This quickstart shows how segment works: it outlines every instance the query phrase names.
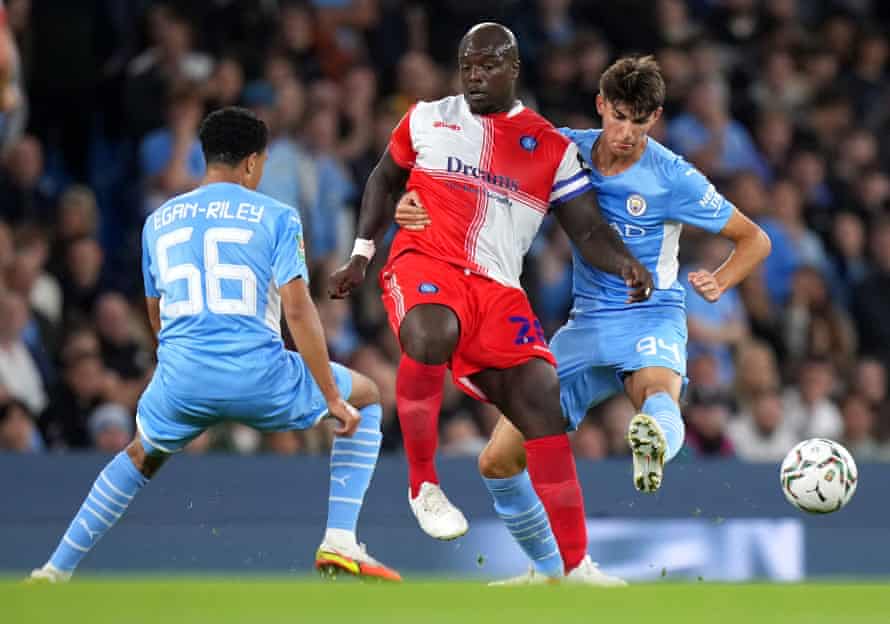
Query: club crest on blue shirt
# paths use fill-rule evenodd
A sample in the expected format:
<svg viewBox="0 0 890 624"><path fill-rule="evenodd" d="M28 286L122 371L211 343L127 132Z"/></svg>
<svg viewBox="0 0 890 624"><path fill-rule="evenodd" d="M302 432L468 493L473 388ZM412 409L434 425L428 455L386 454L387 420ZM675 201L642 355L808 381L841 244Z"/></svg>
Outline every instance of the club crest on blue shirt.
<svg viewBox="0 0 890 624"><path fill-rule="evenodd" d="M528 151L533 151L537 146L537 142L535 138L531 136L525 135L520 138L520 144L522 148Z"/></svg>
<svg viewBox="0 0 890 624"><path fill-rule="evenodd" d="M645 198L638 194L631 194L626 201L626 207L629 214L634 217L638 217L644 214L647 208L647 204Z"/></svg>
<svg viewBox="0 0 890 624"><path fill-rule="evenodd" d="M428 282L424 282L419 285L418 290L421 294L434 294L438 292L439 288L434 284Z"/></svg>

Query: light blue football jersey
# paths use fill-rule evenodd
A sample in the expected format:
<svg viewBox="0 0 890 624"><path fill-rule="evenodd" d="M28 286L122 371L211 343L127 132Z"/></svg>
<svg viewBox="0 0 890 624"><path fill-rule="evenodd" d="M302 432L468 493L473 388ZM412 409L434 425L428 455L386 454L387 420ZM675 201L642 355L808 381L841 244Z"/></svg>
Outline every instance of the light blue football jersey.
<svg viewBox="0 0 890 624"><path fill-rule="evenodd" d="M714 233L720 232L735 209L701 173L685 160L650 137L640 160L628 169L614 176L603 176L593 166L591 160L592 149L602 130L579 130L560 128L561 132L576 144L585 163L590 170L590 179L596 191L603 217L620 235L631 252L652 274L656 289L648 301L630 306L626 305L628 290L620 277L592 268L573 248L573 291L575 316L609 310L648 308L666 306L685 307L685 290L678 280L678 246L683 223L693 225Z"/></svg>
<svg viewBox="0 0 890 624"><path fill-rule="evenodd" d="M156 375L161 375L166 388L177 396L211 399L242 398L258 395L274 387L286 357L280 332L280 287L295 278L308 279L301 222L295 210L271 198L232 183L213 183L169 200L146 218L142 234L142 266L146 297L160 297L161 326Z"/></svg>

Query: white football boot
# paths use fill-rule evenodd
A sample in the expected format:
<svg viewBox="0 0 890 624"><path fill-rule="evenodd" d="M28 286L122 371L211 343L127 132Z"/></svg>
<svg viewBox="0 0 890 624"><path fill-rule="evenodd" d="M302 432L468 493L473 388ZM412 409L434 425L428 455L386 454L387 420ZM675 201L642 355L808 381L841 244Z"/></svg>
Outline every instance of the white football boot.
<svg viewBox="0 0 890 624"><path fill-rule="evenodd" d="M488 586L512 586L558 584L563 583L573 585L585 585L595 587L623 587L628 585L625 580L610 576L601 571L596 563L587 554L580 564L563 577L559 578L549 577L537 572L534 567L530 566L526 574L500 581L491 582Z"/></svg>
<svg viewBox="0 0 890 624"><path fill-rule="evenodd" d="M412 498L409 488L409 503L412 511L417 519L422 530L433 538L441 540L453 540L467 533L468 529L468 523L462 512L450 502L438 485L425 481L421 486L417 497Z"/></svg>
<svg viewBox="0 0 890 624"><path fill-rule="evenodd" d="M564 578L564 583L585 585L601 587L622 587L627 586L627 582L620 578L607 575L599 568L597 564L591 560L590 555L586 555L579 565L568 573Z"/></svg>
<svg viewBox="0 0 890 624"><path fill-rule="evenodd" d="M634 482L636 489L642 492L652 493L658 490L662 483L664 460L667 447L665 434L658 423L649 415L639 413L632 418L628 428L627 439L631 449L633 458Z"/></svg>
<svg viewBox="0 0 890 624"><path fill-rule="evenodd" d="M41 584L57 584L66 583L70 580L72 573L59 570L47 562L43 567L32 570L31 574L25 581L26 583Z"/></svg>

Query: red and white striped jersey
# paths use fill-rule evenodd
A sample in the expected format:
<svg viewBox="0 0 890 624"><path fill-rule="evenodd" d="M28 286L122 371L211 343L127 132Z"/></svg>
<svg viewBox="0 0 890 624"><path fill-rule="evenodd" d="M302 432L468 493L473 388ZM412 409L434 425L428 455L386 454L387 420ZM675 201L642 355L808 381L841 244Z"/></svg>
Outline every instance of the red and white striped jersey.
<svg viewBox="0 0 890 624"><path fill-rule="evenodd" d="M405 115L393 131L389 147L392 158L399 166L411 170L406 188L417 190L433 224L421 232L398 231L392 245L389 261L408 251L417 251L487 276L505 285L518 288L523 259L550 207L592 189L587 173L581 167L577 147L542 117L517 102L509 112L486 115L474 115L460 94L432 102L419 102Z"/></svg>

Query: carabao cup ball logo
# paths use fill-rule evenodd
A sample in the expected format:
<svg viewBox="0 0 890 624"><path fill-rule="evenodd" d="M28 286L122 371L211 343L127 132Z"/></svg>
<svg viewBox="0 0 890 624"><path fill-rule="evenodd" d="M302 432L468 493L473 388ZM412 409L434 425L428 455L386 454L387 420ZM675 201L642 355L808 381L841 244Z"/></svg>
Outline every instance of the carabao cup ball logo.
<svg viewBox="0 0 890 624"><path fill-rule="evenodd" d="M628 212L631 216L638 217L644 214L647 207L646 201L640 194L631 194L626 201L626 207Z"/></svg>

